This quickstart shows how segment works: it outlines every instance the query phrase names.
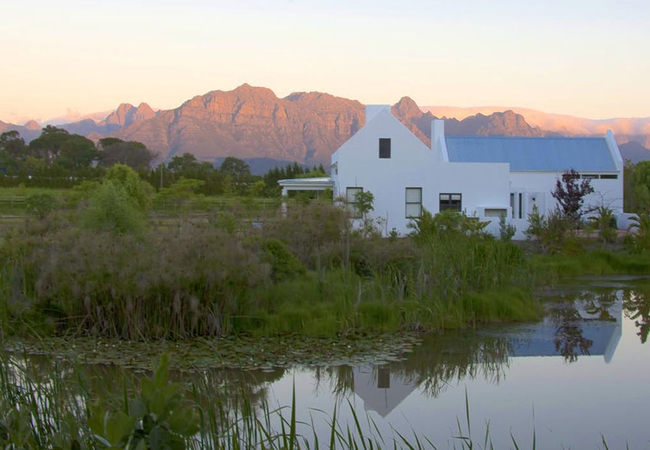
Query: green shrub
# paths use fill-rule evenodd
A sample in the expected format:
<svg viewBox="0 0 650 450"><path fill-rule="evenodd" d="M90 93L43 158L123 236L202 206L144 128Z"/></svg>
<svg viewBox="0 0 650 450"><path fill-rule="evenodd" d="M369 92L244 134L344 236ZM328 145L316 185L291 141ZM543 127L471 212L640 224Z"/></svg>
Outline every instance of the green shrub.
<svg viewBox="0 0 650 450"><path fill-rule="evenodd" d="M36 216L42 219L48 215L52 211L58 207L58 203L56 198L50 194L44 193L39 194L34 194L30 196L26 199L26 208L27 212Z"/></svg>
<svg viewBox="0 0 650 450"><path fill-rule="evenodd" d="M90 204L82 213L82 223L86 228L101 231L108 231L116 233L129 233L138 234L142 232L144 228L144 218L141 211L138 208L138 203L129 195L124 187L120 184L109 181L105 181L102 185L91 197Z"/></svg>
<svg viewBox="0 0 650 450"><path fill-rule="evenodd" d="M271 267L271 277L276 282L280 282L286 280L295 278L305 273L305 268L300 262L286 247L282 242L276 239L269 239L262 243L261 247L264 253L264 259Z"/></svg>

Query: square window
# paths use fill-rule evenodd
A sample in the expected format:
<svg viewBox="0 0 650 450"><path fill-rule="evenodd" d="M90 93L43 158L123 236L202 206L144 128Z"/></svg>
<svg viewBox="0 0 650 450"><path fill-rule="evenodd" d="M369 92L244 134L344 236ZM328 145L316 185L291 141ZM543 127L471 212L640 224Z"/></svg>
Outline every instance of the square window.
<svg viewBox="0 0 650 450"><path fill-rule="evenodd" d="M422 188L406 188L406 218L412 218L421 216L422 212Z"/></svg>
<svg viewBox="0 0 650 450"><path fill-rule="evenodd" d="M391 158L391 139L389 138L380 138L379 141L379 158L383 159L387 159Z"/></svg>
<svg viewBox="0 0 650 450"><path fill-rule="evenodd" d="M439 211L450 210L458 211L462 211L462 194L458 193L441 193L439 196Z"/></svg>

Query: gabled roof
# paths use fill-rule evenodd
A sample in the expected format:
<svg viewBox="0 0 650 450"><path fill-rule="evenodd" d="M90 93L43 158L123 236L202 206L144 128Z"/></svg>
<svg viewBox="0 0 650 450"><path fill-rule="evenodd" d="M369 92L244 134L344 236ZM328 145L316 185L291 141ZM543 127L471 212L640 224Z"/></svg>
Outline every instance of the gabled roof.
<svg viewBox="0 0 650 450"><path fill-rule="evenodd" d="M450 162L491 162L510 163L510 171L530 171L561 172L572 168L580 172L617 172L617 167L610 152L605 138L571 138L549 137L539 138L517 137L449 136L445 137Z"/></svg>

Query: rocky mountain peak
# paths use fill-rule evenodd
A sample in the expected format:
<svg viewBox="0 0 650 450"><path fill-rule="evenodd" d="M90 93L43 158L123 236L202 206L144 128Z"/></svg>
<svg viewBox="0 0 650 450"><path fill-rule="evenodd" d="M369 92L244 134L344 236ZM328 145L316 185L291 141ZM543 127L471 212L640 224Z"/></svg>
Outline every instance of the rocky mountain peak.
<svg viewBox="0 0 650 450"><path fill-rule="evenodd" d="M423 113L414 100L407 96L403 96L392 108L393 112L396 116L401 117L407 117L420 116L425 113Z"/></svg>
<svg viewBox="0 0 650 450"><path fill-rule="evenodd" d="M41 128L41 126L34 120L30 120L23 125L26 129L30 130L34 130L34 131L42 129Z"/></svg>

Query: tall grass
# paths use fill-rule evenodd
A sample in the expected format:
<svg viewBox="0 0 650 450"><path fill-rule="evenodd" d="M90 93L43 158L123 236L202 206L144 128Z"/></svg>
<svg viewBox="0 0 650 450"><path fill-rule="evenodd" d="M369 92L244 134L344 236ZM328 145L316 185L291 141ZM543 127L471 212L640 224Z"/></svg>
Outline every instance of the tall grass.
<svg viewBox="0 0 650 450"><path fill-rule="evenodd" d="M40 378L20 359L0 357L0 445L4 448L37 449L48 448L65 450L82 449L241 449L256 448L274 450L325 448L333 449L436 448L436 440L448 440L450 436L426 436L415 431L405 435L394 429L388 434L382 433L370 415L361 415L349 401L335 408L331 414L319 411L306 422L298 421L295 388L288 408L272 409L265 400L256 405L245 396L240 397L236 403L225 401L222 392L215 392L213 386L198 381L188 384L171 382L167 357L163 357L150 375L137 380L123 375L108 381L108 385L97 383L79 367L67 371L56 365ZM488 423L482 436L474 436L470 416L470 400L466 391L463 417L457 417L457 428L451 437L453 449L495 448ZM327 440L319 440L319 420L327 424ZM349 420L341 420L341 408L348 408ZM533 427L531 449L537 448L536 432ZM516 439L511 431L513 448L521 448ZM601 443L608 448L604 436Z"/></svg>
<svg viewBox="0 0 650 450"><path fill-rule="evenodd" d="M89 230L80 226L74 212L52 214L42 220L32 220L24 229L10 235L0 250L0 318L3 332L28 332L33 326L47 333L101 336L127 339L180 339L199 336L221 336L242 333L263 334L294 333L325 336L372 331L439 331L489 322L535 320L541 312L533 297L534 290L565 275L591 273L650 273L650 259L644 254L629 257L600 250L579 256L526 256L517 244L464 233L439 234L430 239L387 239L351 230L346 212L330 204L314 202L304 205L294 204L286 217L275 211L256 222L224 214L204 218L176 219L150 223L136 234Z"/></svg>

